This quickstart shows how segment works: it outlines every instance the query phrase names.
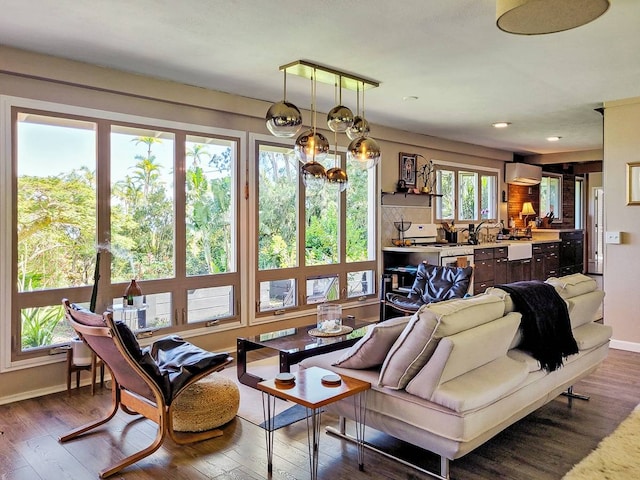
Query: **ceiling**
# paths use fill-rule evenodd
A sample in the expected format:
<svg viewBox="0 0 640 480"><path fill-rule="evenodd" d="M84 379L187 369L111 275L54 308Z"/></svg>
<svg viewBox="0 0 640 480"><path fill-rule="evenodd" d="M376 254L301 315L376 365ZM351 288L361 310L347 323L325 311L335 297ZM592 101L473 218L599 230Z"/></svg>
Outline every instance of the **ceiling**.
<svg viewBox="0 0 640 480"><path fill-rule="evenodd" d="M366 117L374 126L378 125L511 151L523 155L600 149L602 145L602 116L594 110L604 102L640 96L640 0L612 0L610 9L593 23L568 31L540 36L521 36L504 33L495 26L495 0L222 0L182 0L178 2L151 0L3 0L0 18L0 44L119 69L272 102L282 99L283 76L278 67L300 58L381 82L379 87L366 91ZM288 100L305 109L310 105L310 81L290 75L287 82ZM318 110L325 113L335 104L332 85L318 84ZM344 91L343 102L355 110L356 92ZM512 122L508 129L494 129L490 124L500 121ZM545 138L552 135L563 137L552 144ZM419 98L410 102L402 99L410 95Z"/></svg>

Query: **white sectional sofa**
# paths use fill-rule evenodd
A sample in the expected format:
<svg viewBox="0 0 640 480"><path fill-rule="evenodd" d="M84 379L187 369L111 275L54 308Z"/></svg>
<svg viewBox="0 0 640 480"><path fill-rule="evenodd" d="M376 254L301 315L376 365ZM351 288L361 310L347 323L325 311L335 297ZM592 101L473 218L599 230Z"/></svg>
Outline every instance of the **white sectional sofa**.
<svg viewBox="0 0 640 480"><path fill-rule="evenodd" d="M539 361L523 348L521 314L516 311L510 295L497 287L473 297L425 305L414 316L397 318L371 326L365 336L354 347L306 359L301 364L301 368L317 366L368 381L373 385L367 396L366 425L435 453L441 457L440 472L426 472L442 479L449 479L449 461L462 457L504 429L554 398L593 371L606 356L612 331L609 326L595 322L604 294L588 276L577 274L546 280L567 304L572 333L580 351L565 358L563 367L552 371L541 369ZM352 402L342 400L325 408L341 418L340 428L333 432L344 436L344 419L354 419Z"/></svg>

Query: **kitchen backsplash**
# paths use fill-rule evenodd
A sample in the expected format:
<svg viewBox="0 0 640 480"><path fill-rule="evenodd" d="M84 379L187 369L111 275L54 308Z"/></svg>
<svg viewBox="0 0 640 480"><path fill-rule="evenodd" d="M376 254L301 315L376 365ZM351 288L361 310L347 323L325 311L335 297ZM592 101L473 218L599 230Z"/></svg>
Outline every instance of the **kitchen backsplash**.
<svg viewBox="0 0 640 480"><path fill-rule="evenodd" d="M388 206L381 207L381 243L383 247L392 245L391 240L398 237L398 232L394 226L394 222L398 222L402 221L416 223L432 223L431 216L431 209L420 207Z"/></svg>

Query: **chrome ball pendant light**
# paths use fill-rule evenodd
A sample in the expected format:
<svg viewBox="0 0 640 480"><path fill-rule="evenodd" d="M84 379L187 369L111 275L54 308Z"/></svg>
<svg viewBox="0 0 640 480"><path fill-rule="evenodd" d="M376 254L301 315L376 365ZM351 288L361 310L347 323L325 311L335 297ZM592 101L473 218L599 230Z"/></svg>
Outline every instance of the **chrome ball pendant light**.
<svg viewBox="0 0 640 480"><path fill-rule="evenodd" d="M381 151L379 145L373 138L367 137L361 137L354 140L349 144L347 154L349 160L353 162L357 166L364 169L373 168L378 164L381 158Z"/></svg>
<svg viewBox="0 0 640 480"><path fill-rule="evenodd" d="M311 78L311 102L312 128L299 136L296 140L294 150L298 158L303 164L300 169L303 182L306 187L318 187L326 182L326 170L319 162L326 158L329 148L329 143L325 136L317 132L316 125L317 114L316 109L316 72L314 68Z"/></svg>
<svg viewBox="0 0 640 480"><path fill-rule="evenodd" d="M271 134L277 137L288 138L294 137L298 133L302 126L302 116L300 110L292 103L284 101L280 101L272 105L269 109L266 115L266 125Z"/></svg>
<svg viewBox="0 0 640 480"><path fill-rule="evenodd" d="M327 186L332 189L337 187L338 192L342 192L346 190L348 186L348 176L346 171L340 167L341 158L338 153L338 132L334 132L334 142L335 146L334 155L335 160L334 167L327 170L326 174L327 178Z"/></svg>
<svg viewBox="0 0 640 480"><path fill-rule="evenodd" d="M321 188L325 183L327 179L327 173L324 167L319 163L315 161L310 161L301 166L300 170L302 178L304 185L308 188Z"/></svg>
<svg viewBox="0 0 640 480"><path fill-rule="evenodd" d="M362 116L357 116L354 120L354 125L346 133L352 140L347 149L347 158L355 165L360 168L365 169L373 168L380 162L381 156L381 151L377 142L373 138L368 137L369 129L368 123L365 118L364 107L364 85L363 85L362 108ZM354 135L360 131L360 136L352 138L350 132ZM359 99L359 88L358 90L358 101ZM358 111L359 109L359 100L358 102ZM361 118L361 122L357 121Z"/></svg>
<svg viewBox="0 0 640 480"><path fill-rule="evenodd" d="M370 128L368 122L360 115L355 116L352 124L346 131L346 135L350 140L354 140L358 138L368 136L370 132Z"/></svg>
<svg viewBox="0 0 640 480"><path fill-rule="evenodd" d="M300 110L292 103L286 101L286 70L284 70L284 99L271 105L267 112L265 117L267 129L276 137L288 138L292 138L299 132L302 127L302 116Z"/></svg>
<svg viewBox="0 0 640 480"><path fill-rule="evenodd" d="M348 176L346 172L341 168L336 166L326 171L327 182L328 186L337 187L339 192L342 192L346 190L348 186Z"/></svg>
<svg viewBox="0 0 640 480"><path fill-rule="evenodd" d="M335 85L335 89L337 94L337 105L330 110L327 116L327 125L332 132L344 133L353 124L354 116L353 112L347 107L342 104L342 76L338 76L338 81Z"/></svg>
<svg viewBox="0 0 640 480"><path fill-rule="evenodd" d="M318 162L325 159L329 151L330 145L326 137L312 128L302 133L296 140L294 148L294 151L299 161L303 163L314 161Z"/></svg>
<svg viewBox="0 0 640 480"><path fill-rule="evenodd" d="M353 112L346 106L339 104L330 110L327 116L327 124L330 130L334 132L342 133L347 131L349 127L353 124L354 118Z"/></svg>

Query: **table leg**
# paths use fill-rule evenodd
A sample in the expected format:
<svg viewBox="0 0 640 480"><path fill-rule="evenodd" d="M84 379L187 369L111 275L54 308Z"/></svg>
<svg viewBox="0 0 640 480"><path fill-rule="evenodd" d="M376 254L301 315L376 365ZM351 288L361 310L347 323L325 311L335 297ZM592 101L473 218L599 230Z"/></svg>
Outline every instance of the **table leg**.
<svg viewBox="0 0 640 480"><path fill-rule="evenodd" d="M321 417L322 408L314 409L307 408L307 416L306 420L307 424L308 444L309 454L309 461L311 480L317 480L318 466L319 448Z"/></svg>
<svg viewBox="0 0 640 480"><path fill-rule="evenodd" d="M268 473L271 474L272 470L273 453L274 427L276 411L275 404L276 406L276 397L265 392L262 392L263 412L263 416L265 424L265 435L268 463Z"/></svg>
<svg viewBox="0 0 640 480"><path fill-rule="evenodd" d="M289 373L290 371L289 355L288 352L284 351L280 351L279 354L279 365L280 373Z"/></svg>
<svg viewBox="0 0 640 480"><path fill-rule="evenodd" d="M262 346L257 346L251 342L243 338L237 338L237 376L240 383L257 389L257 384L265 379L247 372L247 352L258 349L263 348Z"/></svg>
<svg viewBox="0 0 640 480"><path fill-rule="evenodd" d="M354 405L354 415L356 435L356 443L357 449L359 470L364 472L364 452L365 450L364 439L366 424L366 397L367 391L363 391L353 397Z"/></svg>

